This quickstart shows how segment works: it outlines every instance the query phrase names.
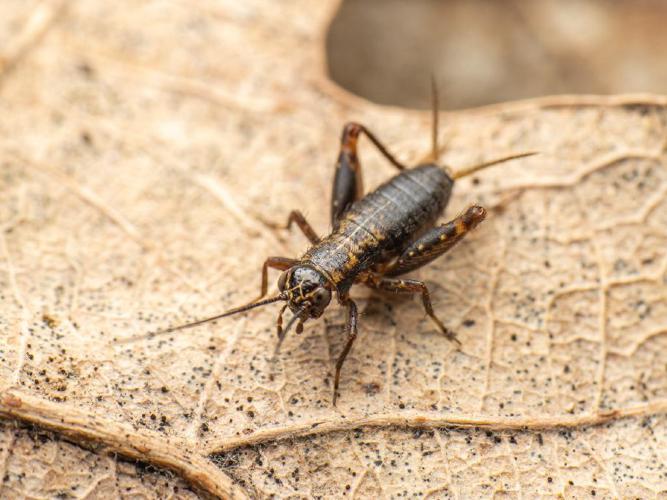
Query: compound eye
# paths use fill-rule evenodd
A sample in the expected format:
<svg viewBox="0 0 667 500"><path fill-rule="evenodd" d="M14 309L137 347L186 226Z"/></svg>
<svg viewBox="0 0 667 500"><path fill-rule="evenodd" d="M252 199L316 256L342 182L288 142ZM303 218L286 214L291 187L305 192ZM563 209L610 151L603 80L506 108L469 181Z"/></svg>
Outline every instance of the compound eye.
<svg viewBox="0 0 667 500"><path fill-rule="evenodd" d="M280 276L278 280L278 287L280 291L284 291L288 275L288 271L284 271Z"/></svg>
<svg viewBox="0 0 667 500"><path fill-rule="evenodd" d="M331 298L331 292L328 290L324 288L320 288L315 294L314 296L314 300L315 304L320 305L325 304L329 302Z"/></svg>

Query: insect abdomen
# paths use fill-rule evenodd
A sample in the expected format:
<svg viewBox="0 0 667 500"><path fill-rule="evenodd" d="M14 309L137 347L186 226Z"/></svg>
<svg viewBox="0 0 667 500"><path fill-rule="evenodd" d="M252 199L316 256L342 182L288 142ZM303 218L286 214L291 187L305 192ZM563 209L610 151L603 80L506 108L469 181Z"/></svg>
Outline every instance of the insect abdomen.
<svg viewBox="0 0 667 500"><path fill-rule="evenodd" d="M399 174L353 205L344 217L362 225L366 224L366 228L387 240L388 247L403 246L426 227L430 225L440 216L450 197L453 182L441 167L433 165L423 165ZM373 211L378 211L374 217L367 217Z"/></svg>
<svg viewBox="0 0 667 500"><path fill-rule="evenodd" d="M307 252L303 259L311 262L330 275L333 280L344 288L352 282L358 273L381 261L386 254L397 253L438 218L449 200L453 182L443 169L435 165L423 165L413 169L402 172L377 188L374 192L355 202L341 218L337 230Z"/></svg>

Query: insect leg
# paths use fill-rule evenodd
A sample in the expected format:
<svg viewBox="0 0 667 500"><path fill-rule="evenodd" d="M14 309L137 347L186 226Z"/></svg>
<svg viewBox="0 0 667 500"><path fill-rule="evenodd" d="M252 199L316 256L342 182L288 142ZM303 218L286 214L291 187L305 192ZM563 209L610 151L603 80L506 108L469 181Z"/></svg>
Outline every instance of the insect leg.
<svg viewBox="0 0 667 500"><path fill-rule="evenodd" d="M278 314L276 321L276 330L278 338L282 338L283 326L283 315L288 305L284 304L281 308Z"/></svg>
<svg viewBox="0 0 667 500"><path fill-rule="evenodd" d="M319 237L312 227L305 218L301 211L297 210L292 210L289 215L287 224L286 228L290 229L293 223L296 223L303 233L309 240L313 244L319 243L320 239Z"/></svg>
<svg viewBox="0 0 667 500"><path fill-rule="evenodd" d="M261 291L259 297L254 300L259 300L267 294L268 288L268 269L271 268L279 270L285 270L295 265L298 261L294 259L283 257L275 257L268 257L263 264L261 278Z"/></svg>
<svg viewBox="0 0 667 500"><path fill-rule="evenodd" d="M428 263L447 252L460 241L486 217L486 210L478 205L473 205L462 214L451 221L428 231L421 237L409 245L395 263L385 270L383 274L389 276L397 276L418 268Z"/></svg>
<svg viewBox="0 0 667 500"><path fill-rule="evenodd" d="M351 299L347 299L348 315L348 319L346 327L347 342L343 350L339 356L336 363L336 369L334 382L333 401L333 406L335 406L338 394L338 391L341 369L346 358L357 336L357 321L358 317L356 304Z"/></svg>
<svg viewBox="0 0 667 500"><path fill-rule="evenodd" d="M382 279L376 282L370 281L366 283L375 288L396 293L421 293L423 305L426 312L437 327L448 339L460 345L460 341L456 337L455 333L445 327L441 321L436 317L431 304L430 295L426 284L420 281L409 279Z"/></svg>
<svg viewBox="0 0 667 500"><path fill-rule="evenodd" d="M360 165L357 153L357 144L360 133L364 133L385 157L400 170L407 168L397 160L376 137L361 124L351 122L344 125L341 141L341 147L337 162L333 186L331 206L331 214L332 226L335 228L340 217L354 201L360 199L363 195L363 184Z"/></svg>

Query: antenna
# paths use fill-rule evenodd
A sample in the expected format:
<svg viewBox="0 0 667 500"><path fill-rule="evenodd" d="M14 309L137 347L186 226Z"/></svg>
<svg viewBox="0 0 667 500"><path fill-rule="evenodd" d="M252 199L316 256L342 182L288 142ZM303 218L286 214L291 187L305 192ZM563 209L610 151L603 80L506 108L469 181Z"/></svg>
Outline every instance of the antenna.
<svg viewBox="0 0 667 500"><path fill-rule="evenodd" d="M437 163L441 152L439 148L438 140L439 124L439 96L436 78L434 73L431 73L431 88L432 110L432 135L431 140L432 144L431 153L420 160L419 164L431 161ZM466 167L456 172L452 173L449 167L443 166L452 179L459 179L470 175L476 172L495 165L516 159L532 156L538 154L538 152L522 152L484 162L473 166Z"/></svg>
<svg viewBox="0 0 667 500"><path fill-rule="evenodd" d="M286 300L285 296L281 294L279 295L232 309L218 315L174 327L169 328L155 332L155 335L167 333L190 328L209 322L210 322L235 314L247 311L248 310L282 300Z"/></svg>
<svg viewBox="0 0 667 500"><path fill-rule="evenodd" d="M532 156L538 154L538 152L523 152L500 158L481 163L471 166L463 168L453 173L452 179L456 180L470 175L480 170L502 163L512 160Z"/></svg>
<svg viewBox="0 0 667 500"><path fill-rule="evenodd" d="M439 96L435 74L431 72L431 89L432 111L431 150L431 152L420 159L417 164L419 165L431 162L436 163L440 155L438 140L439 124Z"/></svg>
<svg viewBox="0 0 667 500"><path fill-rule="evenodd" d="M439 119L439 101L438 90L435 75L431 73L432 120L432 161L437 162L439 155L438 139Z"/></svg>

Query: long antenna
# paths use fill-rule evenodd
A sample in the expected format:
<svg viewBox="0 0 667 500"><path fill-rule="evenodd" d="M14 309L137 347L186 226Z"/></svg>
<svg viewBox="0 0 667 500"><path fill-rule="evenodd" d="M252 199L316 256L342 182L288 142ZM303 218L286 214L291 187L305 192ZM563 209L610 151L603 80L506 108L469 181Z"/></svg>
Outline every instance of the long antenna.
<svg viewBox="0 0 667 500"><path fill-rule="evenodd" d="M439 148L438 140L439 126L439 96L436 78L434 73L431 73L431 87L432 109L432 149L430 154L419 161L420 164L428 161L437 162L441 152ZM478 171L501 163L538 154L538 152L523 152L485 162L479 164L464 168L449 175L454 179L458 179L472 174ZM449 173L450 169L448 167L444 167Z"/></svg>
<svg viewBox="0 0 667 500"><path fill-rule="evenodd" d="M205 323L210 322L235 314L243 312L261 306L276 302L280 300L286 300L285 296L281 294L279 295L266 299L229 310L221 314L174 327L169 328L155 332L154 335L162 334L195 327Z"/></svg>
<svg viewBox="0 0 667 500"><path fill-rule="evenodd" d="M514 154L509 156L496 159L485 162L475 165L463 168L457 171L452 174L452 178L456 180L470 175L478 171L489 167L495 165L512 160L532 156L540 153L537 152L524 152L522 153Z"/></svg>
<svg viewBox="0 0 667 500"><path fill-rule="evenodd" d="M437 162L439 155L438 139L439 119L439 101L438 90L435 76L432 72L431 77L432 111L432 161Z"/></svg>
<svg viewBox="0 0 667 500"><path fill-rule="evenodd" d="M438 136L439 130L439 96L435 74L431 72L431 89L432 111L431 152L420 159L417 163L419 165L426 163L437 163L439 156L440 156Z"/></svg>

